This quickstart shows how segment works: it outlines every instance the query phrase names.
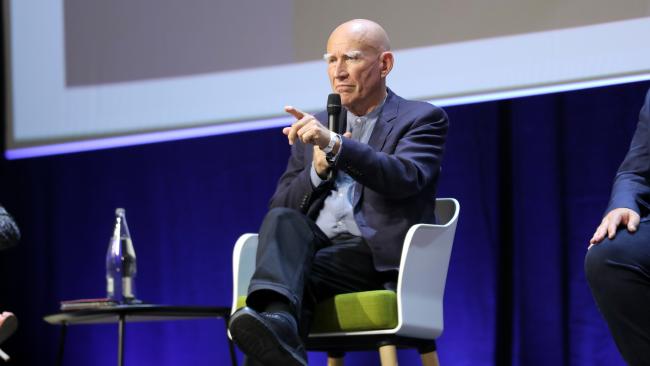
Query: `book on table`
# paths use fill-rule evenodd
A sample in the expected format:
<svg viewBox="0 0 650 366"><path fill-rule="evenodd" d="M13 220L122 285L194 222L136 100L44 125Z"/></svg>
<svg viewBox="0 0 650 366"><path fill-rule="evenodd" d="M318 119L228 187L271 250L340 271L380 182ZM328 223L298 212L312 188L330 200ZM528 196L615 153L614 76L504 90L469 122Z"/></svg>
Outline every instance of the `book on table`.
<svg viewBox="0 0 650 366"><path fill-rule="evenodd" d="M91 309L105 308L112 307L118 305L117 302L109 298L89 298L85 299L81 299L65 300L60 302L60 311L65 311Z"/></svg>

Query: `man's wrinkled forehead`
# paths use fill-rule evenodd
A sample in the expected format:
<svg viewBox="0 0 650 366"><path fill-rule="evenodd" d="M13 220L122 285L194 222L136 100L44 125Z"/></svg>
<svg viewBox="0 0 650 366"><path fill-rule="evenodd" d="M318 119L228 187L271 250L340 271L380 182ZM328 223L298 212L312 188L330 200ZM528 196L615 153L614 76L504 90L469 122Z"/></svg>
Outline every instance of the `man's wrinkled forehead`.
<svg viewBox="0 0 650 366"><path fill-rule="evenodd" d="M366 48L377 48L376 39L372 35L372 33L363 28L357 28L346 27L342 28L338 28L331 33L327 41L327 47L329 52L331 48L353 48L363 50Z"/></svg>

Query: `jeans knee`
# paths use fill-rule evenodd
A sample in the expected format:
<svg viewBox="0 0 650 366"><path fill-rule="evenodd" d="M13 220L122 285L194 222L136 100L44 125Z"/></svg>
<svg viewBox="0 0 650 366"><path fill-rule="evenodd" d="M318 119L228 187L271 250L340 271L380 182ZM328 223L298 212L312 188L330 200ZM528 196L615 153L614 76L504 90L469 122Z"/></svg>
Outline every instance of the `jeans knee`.
<svg viewBox="0 0 650 366"><path fill-rule="evenodd" d="M588 250L585 256L584 268L586 277L587 280L592 287L596 285L603 274L608 269L606 264L607 256L607 251L605 247L601 247L597 245Z"/></svg>
<svg viewBox="0 0 650 366"><path fill-rule="evenodd" d="M260 228L260 244L265 237L265 241L269 241L278 242L282 245L294 245L290 242L298 241L303 242L310 240L313 236L312 227L310 226L309 219L300 212L294 209L282 207L278 207L270 210L265 217Z"/></svg>
<svg viewBox="0 0 650 366"><path fill-rule="evenodd" d="M603 242L594 246L588 250L585 259L585 274L588 282L592 289L599 288L605 291L616 291L616 287L620 286L620 281L638 268L636 253L631 248L639 243L633 243L623 240L617 236L613 241L607 239Z"/></svg>

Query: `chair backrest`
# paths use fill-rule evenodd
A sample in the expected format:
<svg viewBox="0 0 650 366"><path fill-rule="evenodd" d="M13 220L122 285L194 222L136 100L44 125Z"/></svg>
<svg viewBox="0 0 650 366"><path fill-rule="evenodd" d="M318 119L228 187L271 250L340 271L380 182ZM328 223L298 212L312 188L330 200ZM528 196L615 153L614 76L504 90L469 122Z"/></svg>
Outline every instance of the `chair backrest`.
<svg viewBox="0 0 650 366"><path fill-rule="evenodd" d="M452 222L457 220L458 213L460 207L458 201L452 198L440 198L436 200L436 205L435 212L439 225L446 225Z"/></svg>
<svg viewBox="0 0 650 366"><path fill-rule="evenodd" d="M436 338L443 332L443 298L447 274L460 207L458 201L452 198L442 198L436 200L436 215L440 224L434 225L421 224L412 226L407 233L404 243L400 265L400 270L397 287L398 309L398 323L396 334L410 337L431 339Z"/></svg>

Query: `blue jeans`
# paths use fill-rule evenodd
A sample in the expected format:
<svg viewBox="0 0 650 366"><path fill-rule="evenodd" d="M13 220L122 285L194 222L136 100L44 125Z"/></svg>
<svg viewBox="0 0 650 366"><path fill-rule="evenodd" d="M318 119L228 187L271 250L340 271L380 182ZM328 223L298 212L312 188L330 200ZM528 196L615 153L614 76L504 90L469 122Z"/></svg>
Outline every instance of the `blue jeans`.
<svg viewBox="0 0 650 366"><path fill-rule="evenodd" d="M247 305L259 311L264 301L263 297L270 290L287 298L298 321L301 335L304 339L308 333L314 305L337 294L390 288L397 278L397 271L380 272L375 269L371 251L363 238L358 236L344 235L329 239L312 220L296 210L285 208L274 208L266 216L260 229L256 259L256 269L249 285Z"/></svg>
<svg viewBox="0 0 650 366"><path fill-rule="evenodd" d="M585 260L585 272L594 298L602 315L606 321L618 348L626 362L632 365L650 365L650 221L642 221L635 233L630 233L624 228L619 229L613 240L606 239L602 242L588 250Z"/></svg>

